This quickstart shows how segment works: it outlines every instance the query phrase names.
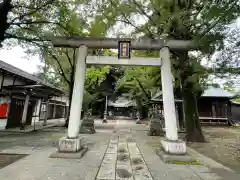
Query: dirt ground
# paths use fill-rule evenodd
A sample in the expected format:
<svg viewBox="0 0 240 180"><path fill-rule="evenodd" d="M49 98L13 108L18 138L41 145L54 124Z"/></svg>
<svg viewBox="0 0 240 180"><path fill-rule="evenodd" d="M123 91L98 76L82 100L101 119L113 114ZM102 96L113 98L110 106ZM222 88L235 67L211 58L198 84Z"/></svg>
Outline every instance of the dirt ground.
<svg viewBox="0 0 240 180"><path fill-rule="evenodd" d="M230 127L203 127L202 129L205 137L207 141L206 143L192 143L187 145L200 153L215 160L216 161L232 169L238 173L240 173L240 127L236 128ZM148 121L143 121L143 124L148 124ZM184 133L181 133L180 136L185 136Z"/></svg>
<svg viewBox="0 0 240 180"><path fill-rule="evenodd" d="M206 139L209 142L203 143L194 143L188 145L200 153L205 155L234 170L239 173L240 173L240 128L224 127L203 127L204 134Z"/></svg>

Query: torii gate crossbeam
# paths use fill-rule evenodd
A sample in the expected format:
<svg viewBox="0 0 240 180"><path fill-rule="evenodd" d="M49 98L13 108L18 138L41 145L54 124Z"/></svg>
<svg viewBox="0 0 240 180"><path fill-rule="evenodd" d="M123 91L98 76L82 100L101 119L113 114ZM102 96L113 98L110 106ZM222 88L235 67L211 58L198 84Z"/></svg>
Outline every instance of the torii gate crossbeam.
<svg viewBox="0 0 240 180"><path fill-rule="evenodd" d="M57 36L53 37L47 37L55 47L68 47L77 48L81 46L82 45L84 45L91 49L118 49L118 42L121 41L128 40L126 41L131 41L131 49L136 50L159 50L164 47L168 47L171 50L194 50L197 48L195 43L192 41L166 39L162 38L158 39L139 39L137 40L125 38L108 38L86 37L72 37Z"/></svg>
<svg viewBox="0 0 240 180"><path fill-rule="evenodd" d="M118 57L112 56L87 56L86 63L86 64L97 65L114 65L131 66L161 66L161 60L158 58L147 58L147 60L143 57L133 57L129 59L118 59Z"/></svg>

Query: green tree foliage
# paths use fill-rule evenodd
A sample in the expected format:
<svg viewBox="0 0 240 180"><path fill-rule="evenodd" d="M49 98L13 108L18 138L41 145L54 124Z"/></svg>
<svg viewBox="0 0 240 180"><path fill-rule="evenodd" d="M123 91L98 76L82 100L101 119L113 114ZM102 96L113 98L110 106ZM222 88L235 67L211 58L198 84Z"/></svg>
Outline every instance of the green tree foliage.
<svg viewBox="0 0 240 180"><path fill-rule="evenodd" d="M42 12L39 12L38 17L43 19L47 18L49 22L52 19L55 23L48 23L44 22L40 23L41 27L37 27L34 22L34 26L30 28L35 37L40 39L40 41L26 40L30 35L28 31L29 29L25 30L24 28L17 28L14 33L25 38L17 38L24 41L21 42L28 42L33 45L40 49L39 53L42 60L47 68L51 73L52 76L42 74L46 71L43 70L40 76L45 76L51 82L54 80L53 84L56 84L69 93L70 103L71 105L71 100L74 81L74 75L76 63L77 55L77 49L57 48L52 47L45 39L45 35L51 33L51 35L74 36L88 36L90 35L101 36L101 35L105 36L109 27L108 24L105 24L106 28L102 23L99 23L103 20L96 14L96 9L91 2L83 0L74 0L70 1L53 1L57 4L51 4L52 11L50 15L46 17ZM106 73L110 67L96 68L89 67L86 72L86 86L85 94L87 99L95 100L97 98L90 98L93 94L93 86L99 85L104 79ZM89 49L89 54L94 54L95 52ZM103 51L104 53L108 53L110 51ZM84 99L84 103L89 101ZM98 29L100 31L95 31ZM52 79L53 76L55 79ZM95 97L96 95L92 96Z"/></svg>
<svg viewBox="0 0 240 180"><path fill-rule="evenodd" d="M232 23L239 15L239 1L223 0L214 1L216 0L208 1L204 0L200 1L190 0L181 0L173 1L169 0L157 1L159 0L143 1L134 0L128 1L111 0L105 2L105 6L111 5L118 13L113 15L111 18L129 25L135 29L133 36L138 37L143 35L152 38L158 38L162 36L170 38L188 40L194 40L199 47L200 52L205 55L209 56L217 50L223 49L224 32L223 31L226 27L225 25ZM187 52L173 52L172 58L180 63L174 65L174 68L180 70L178 78L175 79L175 84L178 84L181 89L184 102L187 126L187 141L204 141L204 139L197 114L197 97L201 88L198 89L200 82L196 73L203 68L199 68L198 63L192 63ZM141 17L143 22L139 25L137 17Z"/></svg>
<svg viewBox="0 0 240 180"><path fill-rule="evenodd" d="M151 97L151 93L155 90L159 89L160 79L160 68L144 67L136 67L132 68L126 68L123 75L117 82L117 84L116 89L117 93L123 94L129 99L135 100L137 104L137 107L142 117L143 110L142 108L144 103L149 102L149 101Z"/></svg>
<svg viewBox="0 0 240 180"><path fill-rule="evenodd" d="M42 35L41 32L44 29L49 28L52 26L61 26L58 22L54 20L53 13L59 1L55 0L45 0L41 1L31 0L23 1L25 0L18 0L14 1L8 0L4 0L3 3L11 3L12 8L7 12L8 16L8 19L4 19L5 23L7 23L7 27L1 26L1 28L5 28L3 32L1 29L1 34L2 38L0 43L6 39L17 39L29 42L38 42L42 41L42 38L38 38Z"/></svg>

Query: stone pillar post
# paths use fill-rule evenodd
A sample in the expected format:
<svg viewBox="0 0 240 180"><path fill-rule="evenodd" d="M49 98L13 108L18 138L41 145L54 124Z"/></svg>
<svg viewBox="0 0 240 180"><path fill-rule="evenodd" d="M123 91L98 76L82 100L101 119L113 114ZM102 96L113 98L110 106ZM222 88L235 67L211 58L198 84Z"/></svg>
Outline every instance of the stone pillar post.
<svg viewBox="0 0 240 180"><path fill-rule="evenodd" d="M173 78L171 70L171 65L169 47L165 47L160 50L160 57L162 62L161 71L162 88L163 96L163 102L164 116L165 122L166 140L163 140L162 143L164 150L169 153L178 154L182 154L186 153L186 144L183 142L178 140L178 136L177 123L175 105L174 99L173 82L172 84Z"/></svg>
<svg viewBox="0 0 240 180"><path fill-rule="evenodd" d="M82 108L83 97L84 89L85 73L86 63L87 51L87 47L85 46L80 46L78 50L76 69L75 74L74 85L73 89L71 105L69 121L68 132L68 138L77 138L79 133L79 129L81 125L82 121L80 120Z"/></svg>
<svg viewBox="0 0 240 180"><path fill-rule="evenodd" d="M39 122L39 116L41 105L41 99L37 99L36 102L34 109L34 113L32 119L32 125L33 125L37 122Z"/></svg>
<svg viewBox="0 0 240 180"><path fill-rule="evenodd" d="M102 122L105 123L107 123L108 107L108 98L106 95L105 102L105 107L104 114L104 118Z"/></svg>
<svg viewBox="0 0 240 180"><path fill-rule="evenodd" d="M26 122L28 109L30 99L30 95L28 94L26 94L24 105L23 113L22 116L21 125L20 129L23 130L25 129L24 126Z"/></svg>
<svg viewBox="0 0 240 180"><path fill-rule="evenodd" d="M79 131L81 126L82 120L80 120L82 107L83 97L84 88L85 74L86 63L87 51L88 48L83 45L78 48L77 59L77 61L75 75L72 97L69 120L68 131L67 137L62 137L59 141L58 151L63 152L77 152L82 148L83 144L83 136L81 139L79 136Z"/></svg>
<svg viewBox="0 0 240 180"><path fill-rule="evenodd" d="M53 119L57 118L56 117L56 98L52 98L54 99L53 112Z"/></svg>
<svg viewBox="0 0 240 180"><path fill-rule="evenodd" d="M44 120L43 125L46 126L47 124L48 115L49 109L49 99L47 99L46 102L45 106L46 108Z"/></svg>

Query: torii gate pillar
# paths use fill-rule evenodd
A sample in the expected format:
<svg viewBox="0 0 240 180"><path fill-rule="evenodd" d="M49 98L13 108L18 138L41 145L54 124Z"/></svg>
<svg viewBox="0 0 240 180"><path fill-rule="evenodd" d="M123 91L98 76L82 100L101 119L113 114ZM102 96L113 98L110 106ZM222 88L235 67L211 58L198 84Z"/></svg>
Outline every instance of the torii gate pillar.
<svg viewBox="0 0 240 180"><path fill-rule="evenodd" d="M61 152L77 152L82 148L83 144L83 137L79 137L79 132L82 121L81 119L80 121L83 98L84 90L85 75L86 63L87 51L87 47L82 45L78 48L77 61L75 75L73 91L71 105L69 121L67 137L64 137L59 140L59 144L58 149Z"/></svg>
<svg viewBox="0 0 240 180"><path fill-rule="evenodd" d="M171 65L169 48L167 47L163 47L160 51L160 57L162 62L161 71L162 88L163 100L163 104L165 123L166 140L161 141L161 143L165 151L166 152L170 154L185 154L186 152L186 144L184 141L180 141L178 138L177 122L175 106L173 87L173 78L171 70Z"/></svg>

